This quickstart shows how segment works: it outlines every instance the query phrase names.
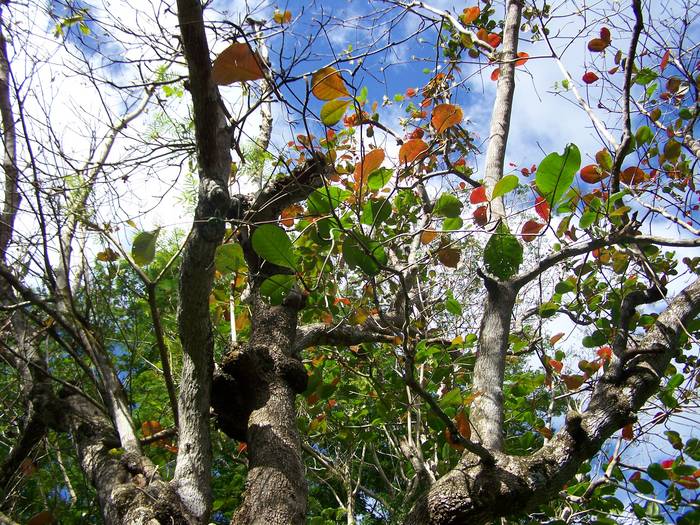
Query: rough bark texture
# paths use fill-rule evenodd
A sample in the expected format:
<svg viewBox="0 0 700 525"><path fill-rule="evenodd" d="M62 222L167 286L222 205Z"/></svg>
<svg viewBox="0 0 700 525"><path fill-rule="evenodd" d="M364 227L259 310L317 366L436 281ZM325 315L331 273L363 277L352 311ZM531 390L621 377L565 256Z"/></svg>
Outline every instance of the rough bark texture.
<svg viewBox="0 0 700 525"><path fill-rule="evenodd" d="M178 0L177 5L182 42L189 73L189 88L192 98L200 182L198 204L195 213L193 230L183 254L180 277L178 318L179 332L183 348L183 365L178 405L180 424L177 463L173 483L188 510L202 522L207 521L211 508L211 446L209 413L213 368L213 338L209 312L209 302L214 272L213 260L216 247L221 243L225 230L225 220L229 206L227 182L231 167L230 147L231 141L224 114L221 109L218 89L211 79L211 66L208 46L204 29L202 6L198 0Z"/></svg>
<svg viewBox="0 0 700 525"><path fill-rule="evenodd" d="M473 381L473 392L478 394L473 402L470 419L474 427L477 438L487 449L499 451L503 449L503 387L506 353L508 349L511 318L516 295L516 291L511 285L492 282L488 285L483 311L483 316L479 336L479 343Z"/></svg>

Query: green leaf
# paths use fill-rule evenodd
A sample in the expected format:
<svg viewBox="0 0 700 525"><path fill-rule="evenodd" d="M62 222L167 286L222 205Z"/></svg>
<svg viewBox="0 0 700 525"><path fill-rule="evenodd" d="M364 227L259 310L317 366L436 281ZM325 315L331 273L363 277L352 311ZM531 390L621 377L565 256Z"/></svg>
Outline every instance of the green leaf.
<svg viewBox="0 0 700 525"><path fill-rule="evenodd" d="M257 227L252 236L252 248L260 257L273 264L291 269L295 269L296 265L296 257L293 251L292 243L285 230L276 225L268 224Z"/></svg>
<svg viewBox="0 0 700 525"><path fill-rule="evenodd" d="M327 102L322 106L320 114L321 122L327 126L333 126L339 122L343 117L347 108L352 101L336 99Z"/></svg>
<svg viewBox="0 0 700 525"><path fill-rule="evenodd" d="M392 209L391 204L385 199L381 199L377 200L370 200L365 203L361 218L361 223L368 225L378 225L385 221L390 217Z"/></svg>
<svg viewBox="0 0 700 525"><path fill-rule="evenodd" d="M380 265L385 265L388 261L386 253L381 245L376 241L374 241L361 234L356 234L356 236L349 235L345 240L342 247L343 258L350 268L359 268L365 273L370 276L374 276L380 272Z"/></svg>
<svg viewBox="0 0 700 525"><path fill-rule="evenodd" d="M269 301L273 305L277 305L281 304L285 297L294 286L296 280L294 275L282 274L276 274L264 280L261 284L259 289L261 295Z"/></svg>
<svg viewBox="0 0 700 525"><path fill-rule="evenodd" d="M668 474L664 468L660 464L656 463L651 463L647 468L647 473L653 480L658 481L663 481L668 479Z"/></svg>
<svg viewBox="0 0 700 525"><path fill-rule="evenodd" d="M352 192L333 186L329 186L316 189L310 195L307 200L307 207L310 213L314 215L324 215L329 213L340 205Z"/></svg>
<svg viewBox="0 0 700 525"><path fill-rule="evenodd" d="M494 187L491 199L494 199L500 197L512 191L519 186L519 180L517 176L513 175L507 175L497 182Z"/></svg>
<svg viewBox="0 0 700 525"><path fill-rule="evenodd" d="M675 140L671 139L671 140L667 141L664 147L664 156L668 160L673 162L679 158L681 151L681 144Z"/></svg>
<svg viewBox="0 0 700 525"><path fill-rule="evenodd" d="M463 225L463 221L461 217L455 217L453 218L444 218L442 227L443 231L450 231L459 230Z"/></svg>
<svg viewBox="0 0 700 525"><path fill-rule="evenodd" d="M651 141L653 138L653 133L647 125L642 126L636 131L635 136L636 142L639 144L644 144Z"/></svg>
<svg viewBox="0 0 700 525"><path fill-rule="evenodd" d="M572 184L576 173L580 169L581 157L578 147L574 144L568 144L562 156L557 153L550 153L540 164L537 169L536 176L536 185L539 191L548 201L551 209L555 209L561 198Z"/></svg>
<svg viewBox="0 0 700 525"><path fill-rule="evenodd" d="M673 375L669 380L665 388L667 390L672 391L679 387L683 383L684 379L684 374L678 373Z"/></svg>
<svg viewBox="0 0 700 525"><path fill-rule="evenodd" d="M135 263L140 266L145 266L151 263L155 256L155 251L157 239L161 228L156 228L158 229L148 232L140 232L133 238L131 254Z"/></svg>
<svg viewBox="0 0 700 525"><path fill-rule="evenodd" d="M596 219L598 214L596 212L588 210L582 214L581 218L579 221L579 228L584 229L588 228L594 223Z"/></svg>
<svg viewBox="0 0 700 525"><path fill-rule="evenodd" d="M438 216L454 218L459 216L463 207L463 203L455 196L449 193L443 193L437 200L433 209L433 213Z"/></svg>
<svg viewBox="0 0 700 525"><path fill-rule="evenodd" d="M523 248L516 238L511 234L508 228L504 223L500 223L494 233L489 240L484 250L484 261L488 272L497 277L504 280L508 279L516 274L523 261Z"/></svg>
<svg viewBox="0 0 700 525"><path fill-rule="evenodd" d="M641 85L646 85L654 81L658 76L658 74L652 70L648 68L642 68L637 74L635 78L635 83Z"/></svg>
<svg viewBox="0 0 700 525"><path fill-rule="evenodd" d="M240 271L239 270L247 268L242 248L239 243L229 243L218 246L215 253L214 260L216 270L223 274Z"/></svg>
<svg viewBox="0 0 700 525"><path fill-rule="evenodd" d="M372 191L377 191L383 188L391 179L393 175L394 171L388 168L381 167L376 170L370 173L367 180L368 188Z"/></svg>
<svg viewBox="0 0 700 525"><path fill-rule="evenodd" d="M576 286L575 279L571 278L570 279L566 279L559 282L555 287L555 292L562 295L566 293L576 291Z"/></svg>
<svg viewBox="0 0 700 525"><path fill-rule="evenodd" d="M446 310L450 313L456 316L462 316L462 308L460 304L453 296L452 292L448 290L448 295L445 304Z"/></svg>
<svg viewBox="0 0 700 525"><path fill-rule="evenodd" d="M692 438L687 441L685 446L684 453L690 456L694 461L700 461L700 440L696 438Z"/></svg>
<svg viewBox="0 0 700 525"><path fill-rule="evenodd" d="M451 407L449 406L456 407L462 405L462 396L461 391L457 386L447 393L439 400L439 404L441 408Z"/></svg>
<svg viewBox="0 0 700 525"><path fill-rule="evenodd" d="M652 483L645 479L638 479L631 482L634 483L633 484L638 491L643 494L651 494L655 491Z"/></svg>

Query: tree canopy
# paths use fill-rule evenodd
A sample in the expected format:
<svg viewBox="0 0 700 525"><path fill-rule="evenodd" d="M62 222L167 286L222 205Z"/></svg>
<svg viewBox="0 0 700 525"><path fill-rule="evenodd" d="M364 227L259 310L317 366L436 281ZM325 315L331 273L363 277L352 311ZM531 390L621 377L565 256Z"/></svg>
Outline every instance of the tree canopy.
<svg viewBox="0 0 700 525"><path fill-rule="evenodd" d="M699 523L700 445L698 402L700 310L700 195L698 122L700 81L698 6L691 2L480 2L408 1L261 3L189 0L143 2L0 0L0 107L4 201L0 229L0 524L262 524Z"/></svg>

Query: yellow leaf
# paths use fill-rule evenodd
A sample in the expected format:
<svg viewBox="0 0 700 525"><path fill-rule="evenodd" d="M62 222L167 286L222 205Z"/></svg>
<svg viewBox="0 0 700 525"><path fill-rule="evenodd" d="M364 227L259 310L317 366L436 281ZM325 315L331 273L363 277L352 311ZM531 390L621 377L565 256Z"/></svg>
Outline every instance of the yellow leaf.
<svg viewBox="0 0 700 525"><path fill-rule="evenodd" d="M273 14L273 18L275 22L281 25L290 23L292 18L292 14L288 9L283 12L278 9L276 9Z"/></svg>
<svg viewBox="0 0 700 525"><path fill-rule="evenodd" d="M157 433L163 430L161 424L157 421L144 421L141 426L141 430L144 437L148 437Z"/></svg>
<svg viewBox="0 0 700 525"><path fill-rule="evenodd" d="M227 85L237 82L257 80L265 77L261 68L261 58L250 47L247 43L234 43L224 50L214 61L212 68L212 80L218 85Z"/></svg>
<svg viewBox="0 0 700 525"><path fill-rule="evenodd" d="M460 123L463 118L463 114L462 110L459 106L451 104L438 104L433 110L431 122L437 133L441 133L450 128Z"/></svg>
<svg viewBox="0 0 700 525"><path fill-rule="evenodd" d="M312 92L319 100L331 100L349 95L347 88L339 72L334 67L324 67L312 75Z"/></svg>

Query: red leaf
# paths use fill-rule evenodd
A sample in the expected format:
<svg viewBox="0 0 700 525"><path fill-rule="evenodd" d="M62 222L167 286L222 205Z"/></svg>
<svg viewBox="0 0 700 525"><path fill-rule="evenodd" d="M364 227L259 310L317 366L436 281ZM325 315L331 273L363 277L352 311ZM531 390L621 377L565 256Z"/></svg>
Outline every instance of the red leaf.
<svg viewBox="0 0 700 525"><path fill-rule="evenodd" d="M485 187L483 185L476 188L471 192L470 197L470 204L479 204L485 202L487 202L486 191Z"/></svg>
<svg viewBox="0 0 700 525"><path fill-rule="evenodd" d="M501 38L500 36L496 34L490 33L487 37L487 42L494 48L498 47L501 42Z"/></svg>
<svg viewBox="0 0 700 525"><path fill-rule="evenodd" d="M660 64L660 71L663 73L664 70L668 64L670 57L670 50L667 50L663 56L662 60Z"/></svg>
<svg viewBox="0 0 700 525"><path fill-rule="evenodd" d="M485 226L488 222L488 210L487 206L479 206L473 213L473 218L476 224L481 227Z"/></svg>
<svg viewBox="0 0 700 525"><path fill-rule="evenodd" d="M603 170L596 164L592 164L583 167L580 173L582 180L589 184L593 184L599 182L607 177L611 174Z"/></svg>
<svg viewBox="0 0 700 525"><path fill-rule="evenodd" d="M593 72L589 71L584 74L582 78L583 82L590 85L600 79L599 78L594 72Z"/></svg>
<svg viewBox="0 0 700 525"><path fill-rule="evenodd" d="M545 224L540 223L534 220L528 220L523 226L521 232L522 238L524 242L530 242L534 240L539 232L545 227Z"/></svg>
<svg viewBox="0 0 700 525"><path fill-rule="evenodd" d="M603 26L600 30L600 39L610 44L611 40L611 34L608 28L604 27Z"/></svg>
<svg viewBox="0 0 700 525"><path fill-rule="evenodd" d="M649 178L646 172L635 166L632 166L625 169L620 175L620 181L628 185L633 185L638 184L645 181Z"/></svg>
<svg viewBox="0 0 700 525"><path fill-rule="evenodd" d="M551 213L550 209L549 204L546 199L540 196L536 197L535 209L536 213L545 221L549 221Z"/></svg>
<svg viewBox="0 0 700 525"><path fill-rule="evenodd" d="M673 466L674 460L672 459L668 459L661 461L660 465L665 469L671 469Z"/></svg>
<svg viewBox="0 0 700 525"><path fill-rule="evenodd" d="M633 440L634 435L633 432L633 426L630 422L630 424L625 425L622 430L622 438L629 441Z"/></svg>
<svg viewBox="0 0 700 525"><path fill-rule="evenodd" d="M416 89L412 88L408 88L405 93L405 96L410 98L416 95Z"/></svg>
<svg viewBox="0 0 700 525"><path fill-rule="evenodd" d="M521 66L525 64L529 58L529 54L525 52L518 52L517 55L520 59L515 62L516 67Z"/></svg>
<svg viewBox="0 0 700 525"><path fill-rule="evenodd" d="M493 70L490 76L490 79L493 81L497 81L500 75L500 68L495 68L497 69Z"/></svg>
<svg viewBox="0 0 700 525"><path fill-rule="evenodd" d="M635 471L629 478L630 479L628 480L633 482L638 480L641 478L641 474L639 471Z"/></svg>

